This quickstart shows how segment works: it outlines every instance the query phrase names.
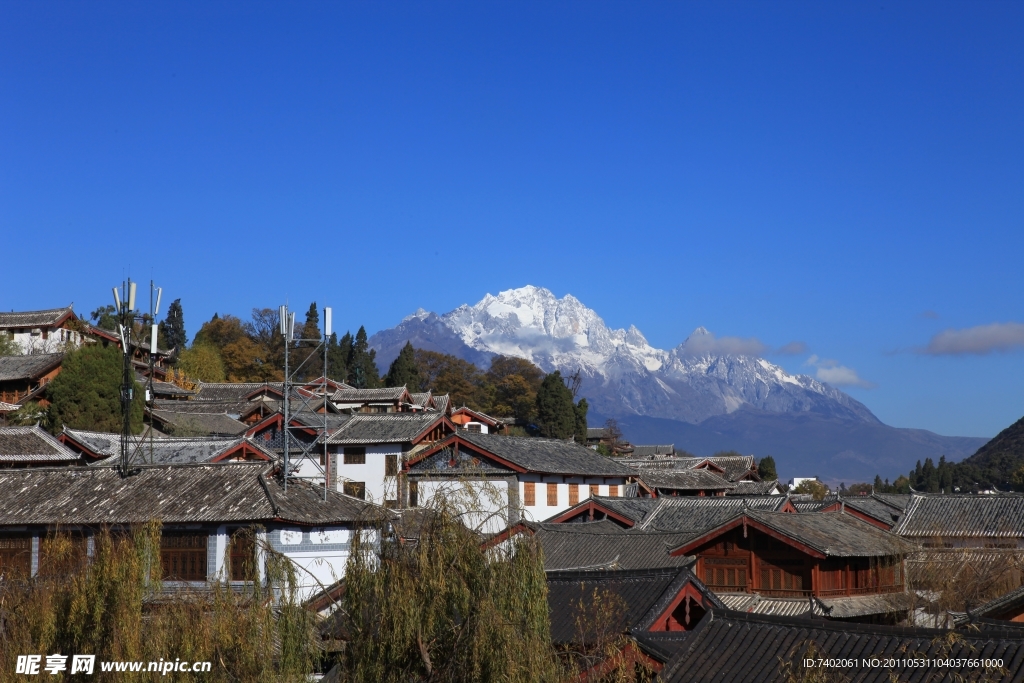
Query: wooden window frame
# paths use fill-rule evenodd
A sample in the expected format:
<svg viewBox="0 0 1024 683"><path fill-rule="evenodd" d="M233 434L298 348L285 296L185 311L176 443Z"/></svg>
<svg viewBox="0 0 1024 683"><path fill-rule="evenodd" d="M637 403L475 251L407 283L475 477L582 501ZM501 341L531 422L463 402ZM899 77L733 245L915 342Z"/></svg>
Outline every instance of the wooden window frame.
<svg viewBox="0 0 1024 683"><path fill-rule="evenodd" d="M568 486L568 501L570 506L573 506L579 504L579 484L570 483Z"/></svg>
<svg viewBox="0 0 1024 683"><path fill-rule="evenodd" d="M229 538L228 547L226 553L229 562L230 576L230 581L248 581L253 579L256 562L256 548L254 530L246 528L241 528L233 531Z"/></svg>
<svg viewBox="0 0 1024 683"><path fill-rule="evenodd" d="M590 498L597 498L600 494L600 484L590 484L589 488Z"/></svg>
<svg viewBox="0 0 1024 683"><path fill-rule="evenodd" d="M524 482L524 505L528 507L532 507L536 505L536 493L535 489L536 487L535 482Z"/></svg>
<svg viewBox="0 0 1024 683"><path fill-rule="evenodd" d="M345 465L351 465L366 464L366 447L344 447L343 456Z"/></svg>
<svg viewBox="0 0 1024 683"><path fill-rule="evenodd" d="M343 484L343 493L352 497L365 500L366 492L366 482L345 481Z"/></svg>
<svg viewBox="0 0 1024 683"><path fill-rule="evenodd" d="M170 532L162 535L160 554L163 580L168 581L195 582L205 582L208 578L207 558L208 554L208 534L204 532L193 533Z"/></svg>
<svg viewBox="0 0 1024 683"><path fill-rule="evenodd" d="M558 507L558 484L554 482L547 482L546 497L547 506L552 507Z"/></svg>
<svg viewBox="0 0 1024 683"><path fill-rule="evenodd" d="M385 476L398 476L398 454L391 453L389 454L385 454Z"/></svg>

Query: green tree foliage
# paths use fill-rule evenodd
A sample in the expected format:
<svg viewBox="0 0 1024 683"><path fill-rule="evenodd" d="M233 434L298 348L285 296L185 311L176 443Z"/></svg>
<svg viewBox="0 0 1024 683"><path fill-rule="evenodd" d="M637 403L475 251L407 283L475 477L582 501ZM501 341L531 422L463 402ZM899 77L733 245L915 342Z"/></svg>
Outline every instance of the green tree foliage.
<svg viewBox="0 0 1024 683"><path fill-rule="evenodd" d="M583 445L587 444L587 416L589 405L585 398L581 398L574 406L575 422L574 435L577 442Z"/></svg>
<svg viewBox="0 0 1024 683"><path fill-rule="evenodd" d="M512 416L519 420L530 421L534 419L536 414L536 396L545 375L537 366L525 359L505 356L495 356L486 375L486 381L493 386L493 400L489 410L492 414L503 416Z"/></svg>
<svg viewBox="0 0 1024 683"><path fill-rule="evenodd" d="M351 336L346 334L349 338L348 351L339 343L337 334L332 332L328 342L326 377L340 381L344 381L348 375L347 363L351 346Z"/></svg>
<svg viewBox="0 0 1024 683"><path fill-rule="evenodd" d="M47 409L42 407L37 401L30 401L23 404L16 410L7 415L7 423L16 426L29 426L37 424L45 424L47 419Z"/></svg>
<svg viewBox="0 0 1024 683"><path fill-rule="evenodd" d="M20 345L14 341L13 336L4 332L0 332L0 356L5 356L22 355L22 350Z"/></svg>
<svg viewBox="0 0 1024 683"><path fill-rule="evenodd" d="M421 381L421 387L432 391L436 394L449 394L452 406L459 407L464 405L472 409L487 412L491 404L490 387L485 374L473 364L452 355L418 349L414 353Z"/></svg>
<svg viewBox="0 0 1024 683"><path fill-rule="evenodd" d="M25 653L95 653L97 661L93 674L80 679L104 683L125 680L124 673L102 672L98 661L210 661L213 669L207 673L176 673L173 679L195 683L307 681L316 655L314 616L299 601L295 571L287 560L266 547L265 580L230 586L215 581L209 591L161 593L160 524L154 521L119 535L100 529L94 537L94 552L88 564L82 562L82 548L67 534L53 534L42 541L40 571L32 581L5 581L0 584L4 629L0 635L0 680L12 680L16 656ZM156 681L161 675L140 674L137 680Z"/></svg>
<svg viewBox="0 0 1024 683"><path fill-rule="evenodd" d="M352 351L348 365L351 379L349 383L358 388L373 388L381 386L379 372L375 362L376 352L368 347L368 339L365 327L361 326L357 332L352 347Z"/></svg>
<svg viewBox="0 0 1024 683"><path fill-rule="evenodd" d="M550 643L546 583L541 550L531 537L517 536L507 549L482 550L479 539L460 522L457 509L439 500L433 510L422 516L416 544L401 543L389 538L379 545L355 542L345 574L346 588L339 613L347 616L345 631L350 635L345 652L345 680L393 683L437 681L451 682L502 681L509 683L552 681L559 679L556 662ZM380 534L388 529L382 523Z"/></svg>
<svg viewBox="0 0 1024 683"><path fill-rule="evenodd" d="M319 315L316 303L312 301L306 314L305 321L300 331L298 331L299 338L307 341L298 342L297 346L293 346L290 352L290 372L294 373L296 377L305 380L311 380L321 376L323 372L323 348L317 349L319 341L322 337L319 322Z"/></svg>
<svg viewBox="0 0 1024 683"><path fill-rule="evenodd" d="M801 482L798 486L793 489L792 493L803 494L811 494L814 500L822 500L828 494L828 490L826 486L816 480L809 479Z"/></svg>
<svg viewBox="0 0 1024 683"><path fill-rule="evenodd" d="M116 308L112 305L108 305L97 308L90 314L90 318L93 322L95 326L105 330L114 331L118 331L119 321Z"/></svg>
<svg viewBox="0 0 1024 683"><path fill-rule="evenodd" d="M556 370L545 377L537 394L536 405L537 419L541 436L562 439L572 438L576 427L576 415L572 394L563 381L560 372Z"/></svg>
<svg viewBox="0 0 1024 683"><path fill-rule="evenodd" d="M277 314L269 309L254 309L252 321L244 323L237 317L229 315L221 317L215 314L213 318L202 326L194 339L193 348L206 347L214 349L221 359L225 380L237 382L279 381L283 376L283 341L277 342L281 335L276 334ZM205 372L213 374L216 363L204 364ZM193 380L203 378L189 375Z"/></svg>
<svg viewBox="0 0 1024 683"><path fill-rule="evenodd" d="M215 347L209 344L194 344L180 353L178 363L178 370L191 380L207 382L222 382L226 380L224 364L219 352Z"/></svg>
<svg viewBox="0 0 1024 683"><path fill-rule="evenodd" d="M777 480L778 476L774 459L771 455L766 455L759 460L758 465L758 474L763 481L768 481Z"/></svg>
<svg viewBox="0 0 1024 683"><path fill-rule="evenodd" d="M411 392L420 392L422 383L415 357L415 350L409 341L407 342L390 366L384 381L385 385L389 387L405 386Z"/></svg>
<svg viewBox="0 0 1024 683"><path fill-rule="evenodd" d="M48 413L49 429L55 433L60 432L63 426L79 429L110 432L120 432L122 423L120 401L120 389L122 374L122 354L118 348L89 345L68 353L63 360L61 372L47 385L47 396L51 403ZM131 414L132 433L139 433L143 425L143 390L136 384Z"/></svg>
<svg viewBox="0 0 1024 683"><path fill-rule="evenodd" d="M179 351L184 349L187 343L187 336L184 323L183 311L180 299L176 299L169 305L165 319L161 324L160 331L165 347L169 349L177 348Z"/></svg>

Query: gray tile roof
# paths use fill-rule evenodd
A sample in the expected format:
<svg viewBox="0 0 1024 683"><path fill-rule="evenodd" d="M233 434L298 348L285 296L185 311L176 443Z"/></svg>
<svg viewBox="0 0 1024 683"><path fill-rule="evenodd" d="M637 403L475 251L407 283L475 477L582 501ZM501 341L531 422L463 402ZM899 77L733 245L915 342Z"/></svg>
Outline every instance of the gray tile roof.
<svg viewBox="0 0 1024 683"><path fill-rule="evenodd" d="M748 510L733 518L746 514L748 519L758 522L772 530L797 541L829 557L875 557L909 553L915 548L898 537L851 515L840 513L796 514Z"/></svg>
<svg viewBox="0 0 1024 683"><path fill-rule="evenodd" d="M675 458L675 467L679 469L696 467L705 461L709 461L725 471L724 477L730 481L734 481L752 470L757 471L753 456L724 456L722 457L711 457Z"/></svg>
<svg viewBox="0 0 1024 683"><path fill-rule="evenodd" d="M831 619L847 619L877 615L882 615L909 610L913 607L914 597L907 593L900 593L830 598L790 598L765 596L754 593L718 593L718 596L729 609L747 613L786 616L827 617Z"/></svg>
<svg viewBox="0 0 1024 683"><path fill-rule="evenodd" d="M837 494L826 495L821 501L797 504L798 509L802 512L813 512L833 505L840 504L892 526L898 521L902 514L902 508L898 508L883 499L873 495L862 496L858 495L849 495L841 496Z"/></svg>
<svg viewBox="0 0 1024 683"><path fill-rule="evenodd" d="M79 460L80 456L73 452L37 425L0 428L0 463L41 462L74 462Z"/></svg>
<svg viewBox="0 0 1024 683"><path fill-rule="evenodd" d="M327 443L340 445L349 444L353 445L389 443L408 443L443 420L444 416L435 412L423 413L396 413L358 414L347 416L347 420L327 438Z"/></svg>
<svg viewBox="0 0 1024 683"><path fill-rule="evenodd" d="M450 404L450 397L447 393L442 395L436 395L432 396L436 411L443 414L447 414Z"/></svg>
<svg viewBox="0 0 1024 683"><path fill-rule="evenodd" d="M188 399L190 400L173 400L157 398L154 402L154 409L178 413L222 413L239 416L244 414L252 408L261 405L261 398L250 401L243 400L237 401L232 400L222 401Z"/></svg>
<svg viewBox="0 0 1024 683"><path fill-rule="evenodd" d="M257 389L267 386L282 391L282 383L249 382L245 383L208 383L200 382L198 392L192 400L197 401L223 401L244 402L247 396Z"/></svg>
<svg viewBox="0 0 1024 683"><path fill-rule="evenodd" d="M902 681L999 681L1019 683L1024 680L1024 640L1009 632L959 632L955 641L948 638L950 632L941 630L886 626L713 610L704 617L676 656L668 662L661 673L661 679L667 683L748 683L752 681L774 682L787 680L784 663L799 661L813 642L822 658L853 659L858 665L841 669L842 680L852 683L886 683L896 677ZM1000 658L1007 673L1001 674L982 668L951 668L944 665L927 667L915 666L876 667L859 665L862 659L894 657L901 661L903 653L912 655L911 659ZM802 673L797 663L793 671Z"/></svg>
<svg viewBox="0 0 1024 683"><path fill-rule="evenodd" d="M913 494L902 518L892 531L897 534L922 540L932 537L955 538L1024 538L1024 494L1008 494L989 495L967 494Z"/></svg>
<svg viewBox="0 0 1024 683"><path fill-rule="evenodd" d="M703 531L717 526L734 517L745 509L774 511L782 508L787 500L785 496L752 496L748 497L732 496L727 497L711 496L663 496L655 499L598 497L594 500L633 520L638 528L682 533Z"/></svg>
<svg viewBox="0 0 1024 683"><path fill-rule="evenodd" d="M1024 586L1020 586L970 611L969 617L990 617L999 616L1010 611L1024 611Z"/></svg>
<svg viewBox="0 0 1024 683"><path fill-rule="evenodd" d="M223 413L172 412L168 410L151 410L153 418L164 424L164 431L183 433L191 435L232 436L240 435L246 431L247 425Z"/></svg>
<svg viewBox="0 0 1024 683"><path fill-rule="evenodd" d="M138 449L135 458L137 462L149 462L152 457L152 464L182 464L207 462L244 443L272 459L274 454L266 450L256 442L240 437L187 437L181 438L162 437L152 439L152 454L150 439L144 439ZM65 428L64 433L69 440L82 444L92 452L107 458L118 458L120 451L119 434L74 430ZM100 466L114 463L105 459L96 462L93 466Z"/></svg>
<svg viewBox="0 0 1024 683"><path fill-rule="evenodd" d="M597 428L587 428L587 439L598 439L607 437L608 433L607 428L601 427Z"/></svg>
<svg viewBox="0 0 1024 683"><path fill-rule="evenodd" d="M33 380L43 376L62 363L63 354L57 353L53 354L42 354L7 356L0 356L0 382L24 380Z"/></svg>
<svg viewBox="0 0 1024 683"><path fill-rule="evenodd" d="M432 395L430 391L423 393L414 393L410 394L410 402L414 405L420 406L422 407L427 405L430 400Z"/></svg>
<svg viewBox="0 0 1024 683"><path fill-rule="evenodd" d="M823 612L821 605L810 598L779 598L763 596L756 593L728 593L718 592L717 595L728 609L753 614L765 614L783 616L800 616L809 615L822 616Z"/></svg>
<svg viewBox="0 0 1024 683"><path fill-rule="evenodd" d="M63 317L73 311L71 306L37 311L13 312L0 312L0 329L21 328L40 328L52 326Z"/></svg>
<svg viewBox="0 0 1024 683"><path fill-rule="evenodd" d="M675 450L672 444L666 445L634 445L632 455L635 458L646 458L671 455ZM588 428L588 435L590 430Z"/></svg>
<svg viewBox="0 0 1024 683"><path fill-rule="evenodd" d="M874 493L873 496L878 499L895 508L905 511L910 502L911 496L910 494L888 494Z"/></svg>
<svg viewBox="0 0 1024 683"><path fill-rule="evenodd" d="M599 455L593 450L571 441L528 437L517 437L459 431L459 437L471 444L531 472L549 474L593 476L628 477L636 476L636 471L622 465L607 457Z"/></svg>
<svg viewBox="0 0 1024 683"><path fill-rule="evenodd" d="M757 482L748 480L737 481L734 488L726 492L726 495L769 495L772 491L776 491L775 495L781 495L777 493L779 485L778 479L774 480Z"/></svg>
<svg viewBox="0 0 1024 683"><path fill-rule="evenodd" d="M134 474L124 478L112 467L0 470L0 519L3 525L92 525L137 523L159 518L165 523L249 522L278 520L311 525L363 521L381 512L379 507L334 491L328 491L328 501L323 501L323 489L301 482L290 482L286 494L278 478L270 476L271 468L264 464L240 464L143 466Z"/></svg>
<svg viewBox="0 0 1024 683"><path fill-rule="evenodd" d="M645 469L638 473L640 478L649 488L669 490L682 490L697 491L701 490L724 491L737 487L712 471L701 469L677 471L673 470L669 471L650 469Z"/></svg>
<svg viewBox="0 0 1024 683"><path fill-rule="evenodd" d="M406 387L392 387L388 388L362 389L349 388L351 389L340 389L332 395L331 400L337 403L385 402L397 401L401 399L406 395L407 391Z"/></svg>
<svg viewBox="0 0 1024 683"><path fill-rule="evenodd" d="M583 571L547 572L548 599L552 641L557 644L571 643L579 638L577 621L580 614L580 604L592 605L595 591L599 594L608 593L617 596L624 611L620 614L619 623L612 625L612 631L625 632L631 630L644 631L650 628L658 617L664 612L687 583L692 583L704 596L709 606L720 608L724 607L718 599L687 567L670 567L658 569L608 571Z"/></svg>
<svg viewBox="0 0 1024 683"><path fill-rule="evenodd" d="M695 560L691 557L669 555L669 549L678 545L686 537L679 534L636 531L627 531L611 522L596 522L581 524L535 524L534 537L544 549L545 570L625 570L688 566Z"/></svg>

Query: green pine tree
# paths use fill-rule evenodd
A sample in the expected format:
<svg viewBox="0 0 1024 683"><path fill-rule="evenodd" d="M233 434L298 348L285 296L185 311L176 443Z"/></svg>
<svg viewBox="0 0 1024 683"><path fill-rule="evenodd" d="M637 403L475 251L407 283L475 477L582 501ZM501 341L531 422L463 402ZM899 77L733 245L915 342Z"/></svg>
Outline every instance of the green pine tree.
<svg viewBox="0 0 1024 683"><path fill-rule="evenodd" d="M574 407L575 423L574 436L576 441L585 446L587 442L587 416L589 405L585 398L581 398Z"/></svg>
<svg viewBox="0 0 1024 683"><path fill-rule="evenodd" d="M165 347L169 349L177 348L180 351L185 348L187 341L187 337L184 324L183 311L180 299L176 299L168 307L166 318L161 324L160 331Z"/></svg>
<svg viewBox="0 0 1024 683"><path fill-rule="evenodd" d="M49 410L48 425L52 432L59 433L63 426L79 429L116 433L121 431L120 387L122 374L122 356L119 349L113 346L105 347L90 344L70 353L63 360L61 371L47 387L47 395L51 403ZM136 384L131 413L132 433L140 433L143 426L143 390Z"/></svg>
<svg viewBox="0 0 1024 683"><path fill-rule="evenodd" d="M348 354L338 340L337 333L332 333L328 341L327 360L327 367L324 374L329 378L344 382L348 376Z"/></svg>
<svg viewBox="0 0 1024 683"><path fill-rule="evenodd" d="M568 439L573 436L576 426L576 414L571 391L565 386L560 372L556 370L545 377L537 394L537 415L541 436L562 439Z"/></svg>
<svg viewBox="0 0 1024 683"><path fill-rule="evenodd" d="M763 481L770 481L778 479L776 464L772 456L766 454L758 463L758 474Z"/></svg>
<svg viewBox="0 0 1024 683"><path fill-rule="evenodd" d="M391 364L384 381L386 386L391 387L405 386L411 392L420 392L422 381L415 358L415 350L408 340L397 357Z"/></svg>
<svg viewBox="0 0 1024 683"><path fill-rule="evenodd" d="M380 385L379 371L375 363L375 350L369 349L365 327L361 326L356 335L352 348L349 365L353 386L360 388L374 388Z"/></svg>

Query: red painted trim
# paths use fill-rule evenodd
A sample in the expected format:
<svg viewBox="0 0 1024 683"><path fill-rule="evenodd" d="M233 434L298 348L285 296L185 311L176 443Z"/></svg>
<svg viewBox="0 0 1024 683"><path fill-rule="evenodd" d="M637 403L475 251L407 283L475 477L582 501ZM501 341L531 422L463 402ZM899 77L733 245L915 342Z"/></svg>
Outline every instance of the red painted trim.
<svg viewBox="0 0 1024 683"><path fill-rule="evenodd" d="M438 422L450 429L451 433L453 434L457 432L456 426L450 421L446 415L441 414L438 421L431 422L423 431L411 440L411 444L415 445L423 441L430 432L437 428Z"/></svg>
<svg viewBox="0 0 1024 683"><path fill-rule="evenodd" d="M592 519L594 511L599 511L608 517L620 522L630 528L636 525L634 521L611 510L590 499L546 520L545 523L564 523L582 513L589 512Z"/></svg>
<svg viewBox="0 0 1024 683"><path fill-rule="evenodd" d="M622 665L634 665L639 664L650 669L655 673L660 673L665 665L645 653L633 642L628 642L619 652L605 659L591 668L581 672L576 680L582 683L589 681L601 681L613 670Z"/></svg>
<svg viewBox="0 0 1024 683"><path fill-rule="evenodd" d="M480 447L470 443L456 433L447 439L428 449L418 454L413 458L406 462L404 469L408 471L411 466L449 447L453 444L457 450L461 447L498 463L518 473L525 473L529 471L520 466L491 453ZM448 418L444 418L446 423Z"/></svg>
<svg viewBox="0 0 1024 683"><path fill-rule="evenodd" d="M84 444L66 433L63 433L57 437L61 443L67 445L68 441L74 444L75 448L82 451L82 454L95 460L105 459L110 456L98 454Z"/></svg>
<svg viewBox="0 0 1024 683"><path fill-rule="evenodd" d="M738 527L745 525L780 541L812 557L819 559L826 559L826 555L780 532L766 526L756 520L744 515L712 530L670 551L672 556L682 556Z"/></svg>
<svg viewBox="0 0 1024 683"><path fill-rule="evenodd" d="M247 456L254 456L260 460L269 461L273 459L244 441L229 449L209 461L215 463L229 459L240 451L243 458Z"/></svg>
<svg viewBox="0 0 1024 683"><path fill-rule="evenodd" d="M656 618L652 627L649 631L655 632L670 632L666 629L657 627L670 618L675 609L682 603L684 599L688 596L697 603L700 607L706 611L711 608L705 601L705 596L695 587L691 581L687 581L667 608ZM696 625L696 621L687 626L684 625L684 630L692 630Z"/></svg>
<svg viewBox="0 0 1024 683"><path fill-rule="evenodd" d="M498 545L513 537L524 533L533 536L535 532L527 525L523 522L519 522L506 528L502 531L488 539L481 544L481 548L485 550L489 549Z"/></svg>

